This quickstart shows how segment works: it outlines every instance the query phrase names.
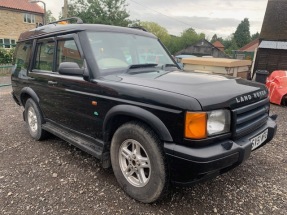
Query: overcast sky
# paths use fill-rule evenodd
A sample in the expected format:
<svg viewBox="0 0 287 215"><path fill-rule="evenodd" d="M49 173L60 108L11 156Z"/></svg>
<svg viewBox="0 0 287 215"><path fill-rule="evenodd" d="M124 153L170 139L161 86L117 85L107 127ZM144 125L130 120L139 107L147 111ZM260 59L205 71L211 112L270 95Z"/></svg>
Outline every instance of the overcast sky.
<svg viewBox="0 0 287 215"><path fill-rule="evenodd" d="M170 34L179 35L183 30L192 27L199 33L203 31L210 39L214 33L225 38L235 31L237 26L245 17L249 18L251 34L258 32L260 33L265 12L268 0L125 0L128 4L127 9L129 11L131 19L138 19L142 21L151 21L156 22L167 29ZM64 0L43 0L46 2L47 8L51 10L57 19L63 5Z"/></svg>

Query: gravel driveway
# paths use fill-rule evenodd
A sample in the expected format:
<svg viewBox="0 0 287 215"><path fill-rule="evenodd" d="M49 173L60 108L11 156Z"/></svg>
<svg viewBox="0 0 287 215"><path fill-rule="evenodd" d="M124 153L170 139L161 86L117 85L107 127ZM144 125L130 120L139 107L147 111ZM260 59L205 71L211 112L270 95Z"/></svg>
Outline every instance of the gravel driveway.
<svg viewBox="0 0 287 215"><path fill-rule="evenodd" d="M119 187L111 169L105 170L101 168L98 160L55 137L38 143L30 137L22 119L22 109L10 98L11 87L0 87L0 214L110 214L245 214L250 215L264 214L271 215L287 214L287 147L286 143L287 127L287 108L272 105L272 113L278 114L278 131L274 140L264 147L252 153L251 157L242 165L231 171L210 181L190 187L180 187L173 188L171 194L160 202L148 205L137 202L129 198Z"/></svg>

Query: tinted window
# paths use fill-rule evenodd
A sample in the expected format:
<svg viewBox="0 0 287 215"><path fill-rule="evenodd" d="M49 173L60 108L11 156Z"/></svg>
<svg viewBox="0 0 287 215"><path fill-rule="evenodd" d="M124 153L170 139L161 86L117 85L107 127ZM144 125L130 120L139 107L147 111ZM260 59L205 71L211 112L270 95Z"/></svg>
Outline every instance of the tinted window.
<svg viewBox="0 0 287 215"><path fill-rule="evenodd" d="M77 63L81 68L83 65L83 61L81 57L75 42L74 40L64 40L58 42L58 48L57 59L58 57L57 64L57 68L59 67L60 63L65 62L73 62Z"/></svg>
<svg viewBox="0 0 287 215"><path fill-rule="evenodd" d="M53 70L53 66L54 52L55 42L51 41L45 41L38 43L36 49L36 55L35 64L33 68L36 69L46 71L51 71Z"/></svg>
<svg viewBox="0 0 287 215"><path fill-rule="evenodd" d="M29 42L25 42L27 43L21 43L17 46L16 53L14 59L15 68L14 72L17 76L19 73L26 74L29 66L30 52L31 54L32 44Z"/></svg>

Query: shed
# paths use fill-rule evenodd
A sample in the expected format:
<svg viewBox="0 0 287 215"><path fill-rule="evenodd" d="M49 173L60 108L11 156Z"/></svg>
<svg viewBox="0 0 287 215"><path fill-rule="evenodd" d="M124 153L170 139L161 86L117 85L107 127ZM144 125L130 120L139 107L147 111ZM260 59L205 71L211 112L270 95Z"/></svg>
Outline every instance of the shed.
<svg viewBox="0 0 287 215"><path fill-rule="evenodd" d="M227 55L222 51L218 48L216 47L205 39L203 39L195 43L176 53L176 55L194 55L198 57L206 56L210 56L216 58L229 58L229 56Z"/></svg>
<svg viewBox="0 0 287 215"><path fill-rule="evenodd" d="M269 0L268 2L266 11L260 35L260 44L258 49L253 72L257 70L266 70L270 72L270 73L276 70L287 70L287 12L287 0Z"/></svg>
<svg viewBox="0 0 287 215"><path fill-rule="evenodd" d="M259 38L257 38L244 46L238 50L233 51L233 56L235 59L239 59L244 60L242 59L249 60L253 60L254 58L255 52L257 51L259 44Z"/></svg>

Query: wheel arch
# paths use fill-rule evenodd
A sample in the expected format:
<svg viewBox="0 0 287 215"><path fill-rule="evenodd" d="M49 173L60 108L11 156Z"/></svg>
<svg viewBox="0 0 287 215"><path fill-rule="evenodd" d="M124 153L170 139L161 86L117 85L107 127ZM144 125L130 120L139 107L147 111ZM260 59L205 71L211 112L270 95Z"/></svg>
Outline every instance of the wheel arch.
<svg viewBox="0 0 287 215"><path fill-rule="evenodd" d="M39 98L35 92L34 90L29 87L25 87L21 90L20 97L20 102L22 106L25 106L26 101L30 98L32 98L38 105L39 103Z"/></svg>
<svg viewBox="0 0 287 215"><path fill-rule="evenodd" d="M161 140L170 142L174 141L170 133L164 123L156 116L152 113L142 108L136 106L128 105L119 105L110 109L106 115L103 125L104 139L105 141L109 141L111 138L115 130L122 124L128 121L135 120L139 120L150 126L159 137Z"/></svg>

